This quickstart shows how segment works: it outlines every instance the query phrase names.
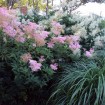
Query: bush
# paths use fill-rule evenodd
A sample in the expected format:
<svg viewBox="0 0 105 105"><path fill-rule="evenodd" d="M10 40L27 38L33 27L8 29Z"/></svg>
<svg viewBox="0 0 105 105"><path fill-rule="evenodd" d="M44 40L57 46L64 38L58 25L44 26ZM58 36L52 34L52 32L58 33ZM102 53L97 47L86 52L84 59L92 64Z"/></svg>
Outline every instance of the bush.
<svg viewBox="0 0 105 105"><path fill-rule="evenodd" d="M44 28L36 23L30 22L27 24L21 24L21 22L17 21L17 17L12 14L9 14L8 10L0 8L0 16L2 20L0 20L0 63L1 67L0 71L2 75L0 75L0 91L0 99L1 105L8 105L6 104L12 105L16 105L18 104L25 105L27 104L34 105L34 103L39 104L39 103L43 105L47 102L44 101L47 100L49 96L50 92L50 86L54 83L51 81L54 81L56 76L59 71L63 71L59 64L61 62L70 62L73 60L72 57L74 55L73 53L77 48L79 51L80 47L79 42L79 38L75 36L69 36L65 37L61 36L59 34L62 30L62 26L58 23L54 21L53 23L52 21L52 30L50 30L50 32L44 30ZM68 37L73 40L70 44L69 41L66 41L67 37ZM54 24L55 24L57 28L60 27L58 31L57 29L55 33L55 28ZM75 48L71 48L73 43ZM8 21L7 19L8 16ZM71 45L70 47L68 46Z"/></svg>
<svg viewBox="0 0 105 105"><path fill-rule="evenodd" d="M81 54L85 53L84 52L84 51L88 51L92 48L94 48L96 50L103 47L103 43L105 38L104 33L105 33L104 20L100 17L96 15L92 14L89 16L81 16L81 15L77 13L78 14L72 14L70 15L64 12L64 14L62 11L58 11L60 12L57 12L46 21L47 20L45 20L38 22L45 27L45 29L50 31L52 27L51 26L52 21L56 21L60 23L60 25L62 25L63 30L60 34L63 36L70 35L75 35L80 37L79 43L81 46Z"/></svg>
<svg viewBox="0 0 105 105"><path fill-rule="evenodd" d="M85 70L85 73L83 70L86 68L80 66L84 63L79 61L78 66L79 64L78 69L77 68L73 69L72 65L73 61L74 61L84 56L89 57L87 58L92 58L94 54L94 49L92 48L94 43L92 41L91 43L91 38L88 40L82 40L82 37L77 35L68 35L66 34L71 34L73 33L72 26L78 23L76 22L78 21L73 21L72 17L68 18L68 15L60 18L59 17L58 21L50 19L46 21L44 19L43 21L45 25L40 25L34 22L27 21L27 23L17 21L18 18L15 12L17 11L9 11L5 9L1 8L0 9L0 62L0 68L1 66L0 73L0 86L0 99L1 105L8 105L6 104L15 105L24 105L28 104L32 105L36 104L37 105L44 105L50 94L50 88L52 85L59 77L57 77L63 70L66 71L64 68L69 65L70 65L67 71L67 74L63 75L66 77L65 75L69 75L70 68L74 70L78 71L78 76L73 70L72 74L70 71L70 79L72 80L70 84L71 86L73 81L74 85L74 89L74 93L76 88L75 86L76 82L80 82L78 79L81 79L87 71L88 75L91 71ZM31 18L26 16L26 20L30 19ZM89 69L92 66L89 62ZM89 48L84 47L87 44ZM82 43L83 41L87 41L86 43ZM66 82L65 81L64 85L61 84L61 86L64 86ZM101 66L96 66L99 67L101 70ZM75 62L73 66L76 66ZM74 78L76 75L78 78ZM66 90L67 92L68 88L68 86ZM65 23L65 27L63 26ZM79 71L80 69L83 71ZM68 103L68 98L67 101Z"/></svg>

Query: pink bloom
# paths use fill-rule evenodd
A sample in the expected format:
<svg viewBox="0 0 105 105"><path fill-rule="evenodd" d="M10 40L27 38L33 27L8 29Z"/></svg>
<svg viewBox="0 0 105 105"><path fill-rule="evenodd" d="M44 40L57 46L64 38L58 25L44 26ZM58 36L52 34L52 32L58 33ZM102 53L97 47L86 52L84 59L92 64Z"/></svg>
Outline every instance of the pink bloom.
<svg viewBox="0 0 105 105"><path fill-rule="evenodd" d="M8 13L6 9L4 8L0 8L0 14L4 15L4 16L8 15Z"/></svg>
<svg viewBox="0 0 105 105"><path fill-rule="evenodd" d="M7 26L6 28L5 26L4 32L11 37L15 37L17 33L15 29L13 27L9 26Z"/></svg>
<svg viewBox="0 0 105 105"><path fill-rule="evenodd" d="M44 31L42 31L40 35L42 35L40 36L44 38L44 39L48 37L49 33L50 32Z"/></svg>
<svg viewBox="0 0 105 105"><path fill-rule="evenodd" d="M65 43L66 37L63 37L59 36L58 38L58 42L61 43Z"/></svg>
<svg viewBox="0 0 105 105"><path fill-rule="evenodd" d="M51 25L52 25L51 31L56 35L59 35L63 30L63 28L61 24L55 21L52 21Z"/></svg>
<svg viewBox="0 0 105 105"><path fill-rule="evenodd" d="M61 43L65 43L66 37L58 36L59 37L54 37L52 38L52 42L57 43L55 42Z"/></svg>
<svg viewBox="0 0 105 105"><path fill-rule="evenodd" d="M20 56L20 57L22 61L26 63L31 59L32 59L32 57L30 53L26 53Z"/></svg>
<svg viewBox="0 0 105 105"><path fill-rule="evenodd" d="M8 26L8 22L4 21L3 22L2 26L3 25L2 27L5 28Z"/></svg>
<svg viewBox="0 0 105 105"><path fill-rule="evenodd" d="M61 43L65 43L66 37L63 37L59 36L58 39L59 42Z"/></svg>
<svg viewBox="0 0 105 105"><path fill-rule="evenodd" d="M52 64L50 64L51 69L56 70L58 69L58 64L56 63Z"/></svg>
<svg viewBox="0 0 105 105"><path fill-rule="evenodd" d="M41 63L37 63L37 61L35 60L30 60L29 62L30 66L29 66L34 73L34 71L37 72L40 70L41 70L42 63L41 65Z"/></svg>
<svg viewBox="0 0 105 105"><path fill-rule="evenodd" d="M85 56L89 57L93 57L92 56L91 52L87 51L85 52Z"/></svg>
<svg viewBox="0 0 105 105"><path fill-rule="evenodd" d="M71 50L75 50L80 48L81 47L78 42L74 43L73 43L69 45L69 47Z"/></svg>
<svg viewBox="0 0 105 105"><path fill-rule="evenodd" d="M35 23L29 22L29 24L25 26L24 27L24 31L28 34L33 34L35 31L35 29L36 31L39 26Z"/></svg>
<svg viewBox="0 0 105 105"><path fill-rule="evenodd" d="M94 49L92 48L90 48L90 53L94 53Z"/></svg>
<svg viewBox="0 0 105 105"><path fill-rule="evenodd" d="M53 48L54 47L54 43L52 42L51 42L47 43L47 44L49 48Z"/></svg>
<svg viewBox="0 0 105 105"><path fill-rule="evenodd" d="M35 29L33 30L37 29L38 25L36 23L30 22L29 21L29 25L30 29Z"/></svg>
<svg viewBox="0 0 105 105"><path fill-rule="evenodd" d="M35 36L35 41L37 46L44 46L46 42L46 40L45 40L41 37L39 36Z"/></svg>
<svg viewBox="0 0 105 105"><path fill-rule="evenodd" d="M94 54L94 49L92 48L90 48L90 50L85 52L85 56L90 57L92 57L93 52Z"/></svg>
<svg viewBox="0 0 105 105"><path fill-rule="evenodd" d="M80 39L80 36L75 35L71 35L72 40L76 42L77 41Z"/></svg>
<svg viewBox="0 0 105 105"><path fill-rule="evenodd" d="M22 36L18 36L14 39L18 42L24 43L25 42L25 38Z"/></svg>
<svg viewBox="0 0 105 105"><path fill-rule="evenodd" d="M66 36L66 41L68 44L77 43L78 43L78 42L80 38L79 36L73 35L69 35L71 36Z"/></svg>
<svg viewBox="0 0 105 105"><path fill-rule="evenodd" d="M58 34L62 33L57 30L53 29L51 31L56 35L60 35Z"/></svg>
<svg viewBox="0 0 105 105"><path fill-rule="evenodd" d="M83 47L83 51L86 51L85 47L84 49Z"/></svg>
<svg viewBox="0 0 105 105"><path fill-rule="evenodd" d="M17 27L21 25L21 22L20 22L15 19L13 20L12 21L12 25L16 27Z"/></svg>
<svg viewBox="0 0 105 105"><path fill-rule="evenodd" d="M41 62L45 61L44 55L43 57L42 55L39 59L39 62L43 63Z"/></svg>

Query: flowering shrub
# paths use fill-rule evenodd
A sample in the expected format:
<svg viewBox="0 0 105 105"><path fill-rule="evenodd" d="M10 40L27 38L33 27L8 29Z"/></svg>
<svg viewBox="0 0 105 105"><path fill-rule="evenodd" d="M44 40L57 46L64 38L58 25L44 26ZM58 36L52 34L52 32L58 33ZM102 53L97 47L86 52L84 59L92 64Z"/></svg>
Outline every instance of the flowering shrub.
<svg viewBox="0 0 105 105"><path fill-rule="evenodd" d="M77 18L78 14L77 17L75 14L73 18L77 21L77 24L73 26L72 27L73 32L81 37L82 41L81 39L81 44L85 44L82 46L87 49L90 49L88 48L93 46L94 48L101 47L102 47L102 39L104 42L104 29L100 27L100 24L102 20L102 18L95 15L91 15L86 17L86 16L78 18L77 20Z"/></svg>
<svg viewBox="0 0 105 105"><path fill-rule="evenodd" d="M1 101L0 101L3 105L8 103L9 101L12 105L16 105L17 101L22 101L18 103L23 103L31 100L31 101L35 99L36 100L31 103L39 103L36 101L40 99L37 98L42 97L43 97L44 93L43 95L39 96L43 92L38 90L42 89L40 90L46 89L47 91L47 84L51 81L52 81L54 75L58 72L62 70L62 68L60 64L60 62L70 62L74 59L73 55L78 58L79 56L80 58L80 54L81 53L77 54L80 49L79 41L79 37L74 35L68 35L62 36L61 33L63 33L63 26L59 23L55 21L52 21L50 25L51 25L51 29L50 31L46 31L43 26L40 25L33 22L27 22L27 24L24 24L18 21L17 22L18 18L14 13L10 13L12 12L5 9L1 8L0 9L0 18L3 20L0 20L0 64L3 64L3 67L1 67L3 71L3 76L4 74L8 75L6 80L5 81L5 76L3 77L0 76L1 80L0 85L3 90L0 94L1 98L0 97ZM34 97L30 96L30 91L32 91L31 95L34 95L32 96ZM5 83L6 81L6 85L2 85ZM48 94L46 97L50 96ZM12 94L12 93L16 93L17 94ZM9 80L8 82L7 84L7 80ZM5 95L5 99L4 101L4 97ZM37 97L38 94L39 97ZM6 68L8 67L9 69ZM6 94L5 92L6 89ZM29 98L32 97L31 99Z"/></svg>
<svg viewBox="0 0 105 105"><path fill-rule="evenodd" d="M23 21L18 21L18 16L14 12L6 10L7 9L0 8L0 60L0 64L3 64L2 70L3 70L7 73L8 77L10 80L7 85L3 85L4 82L0 82L2 83L1 88L5 88L0 94L3 105L8 103L9 102L13 102L10 100L14 100L13 105L19 100L21 100L23 103L29 100L32 100L28 97L30 97L30 91L33 91L31 92L33 101L36 97L40 99L40 94L42 94L40 90L46 89L47 91L47 84L54 79L53 76L55 76L58 72L62 71L62 63L70 63L74 60L79 58L83 56L89 57L89 58L93 57L94 51L94 43L97 38L102 34L103 36L103 33L99 31L95 36L94 38L90 31L88 25L86 25L87 29L84 31L80 31L83 32L89 32L83 37L81 32L81 34L79 34L76 30L78 30L77 25L81 26L82 25L78 25L82 22L80 20L76 20L75 17L69 17L69 15L61 17L57 19L51 18L46 21L44 19L42 22L36 23L32 21L28 21L28 17L26 22L21 22ZM11 89L5 93L8 95L6 98L4 90L7 88ZM4 81L5 81L5 77L0 77ZM34 103L38 103L36 98L36 100L32 102ZM89 39L88 35L93 37L91 38L93 39ZM94 28L98 28L97 23ZM11 91L17 94L11 94ZM9 75L6 71L7 70L11 75ZM9 71L7 68L5 67L9 67ZM14 92L14 91L16 87L16 92ZM39 97L37 97L37 94L39 94ZM8 96L11 96L11 97L8 98ZM73 27L76 29L75 31ZM3 71L3 75L5 74ZM5 100L3 100L5 96ZM93 40L93 42L90 41ZM99 41L101 44L100 40Z"/></svg>
<svg viewBox="0 0 105 105"><path fill-rule="evenodd" d="M95 15L85 16L81 16L81 15L77 13L78 14L72 14L70 15L64 12L64 16L63 14L62 16L63 12L62 11L58 11L60 12L57 12L46 21L47 20L44 20L40 22L38 22L46 28L46 30L51 30L51 22L56 20L57 21L62 25L63 29L64 30L60 33L62 36L69 35L75 35L79 37L79 43L81 46L81 54L86 53L88 52L85 52L91 50L89 49L94 49L96 50L103 47L103 43L105 38L104 39L105 35L104 37L105 32L104 23L104 19L103 19L100 17ZM56 30L57 28L55 24Z"/></svg>

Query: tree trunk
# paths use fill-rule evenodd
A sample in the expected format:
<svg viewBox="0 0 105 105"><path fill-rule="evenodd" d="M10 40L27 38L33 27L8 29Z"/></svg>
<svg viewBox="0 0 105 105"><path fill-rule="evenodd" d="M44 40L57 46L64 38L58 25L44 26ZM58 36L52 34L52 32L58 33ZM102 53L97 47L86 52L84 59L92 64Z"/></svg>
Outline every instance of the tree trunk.
<svg viewBox="0 0 105 105"><path fill-rule="evenodd" d="M8 9L11 8L9 9L13 8L14 4L19 1L17 0L6 0L7 7Z"/></svg>
<svg viewBox="0 0 105 105"><path fill-rule="evenodd" d="M35 1L33 0L33 8L35 4Z"/></svg>
<svg viewBox="0 0 105 105"><path fill-rule="evenodd" d="M49 8L48 9L49 4L49 0L47 0L46 9L46 16L48 16Z"/></svg>
<svg viewBox="0 0 105 105"><path fill-rule="evenodd" d="M52 0L52 5L53 7L53 2L55 1Z"/></svg>
<svg viewBox="0 0 105 105"><path fill-rule="evenodd" d="M36 3L35 9L38 13L38 10L39 0L36 0L36 1L35 5Z"/></svg>

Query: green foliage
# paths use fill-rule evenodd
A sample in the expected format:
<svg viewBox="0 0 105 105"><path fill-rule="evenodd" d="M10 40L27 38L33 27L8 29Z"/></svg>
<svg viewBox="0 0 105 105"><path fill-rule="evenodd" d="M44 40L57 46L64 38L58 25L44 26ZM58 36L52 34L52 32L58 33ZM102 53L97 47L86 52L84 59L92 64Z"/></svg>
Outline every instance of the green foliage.
<svg viewBox="0 0 105 105"><path fill-rule="evenodd" d="M17 73L17 75L15 75L16 73L14 74L12 70L11 72L11 68L7 65L2 63L0 63L0 104L3 105L18 105L19 102L19 105L25 105L29 103L31 104L29 105L43 105L45 104L47 99L49 95L49 93L46 93L49 91L46 86L42 88L39 87L39 85L43 85L43 82L42 82L44 78L43 79L40 75L41 82L40 80L40 83L38 82L39 80L38 76L34 76L29 74L30 75L29 79L28 77L26 79L27 74L26 76L26 69L24 68L19 70L23 70L24 69L25 72ZM40 102L41 100L41 104Z"/></svg>
<svg viewBox="0 0 105 105"><path fill-rule="evenodd" d="M54 35L53 34L49 35L49 37L45 39L46 43L44 46L33 46L34 43L35 45L35 40L27 38L25 42L24 43L18 42L12 38L10 38L6 35L4 34L2 30L0 30L0 105L8 105L6 104L13 105L27 105L25 104L34 105L45 105L46 101L49 97L50 93L49 88L50 90L50 87L54 82L56 80L58 84L54 93L52 94L51 99L51 104L47 103L50 105L100 105L104 105L105 101L104 99L105 97L105 59L102 59L104 54L104 48L97 51L98 56L94 60L88 59L77 59L81 56L78 56L78 54L73 55L73 53L68 46L70 46L66 43L63 44L59 43L53 43L55 44L53 48L48 48L47 45L47 40L49 43L50 37L51 39ZM29 64L29 60L28 62L24 62L21 58L22 54L30 53L32 55L32 59L37 61L40 62L39 58L44 55L45 61L41 62L42 66L41 68L42 69L37 72L33 72L30 67ZM71 28L73 25L77 24L77 21L73 20L71 16L68 15L63 17L58 21L63 25L65 25L65 32L60 36L66 35L70 35L74 33ZM82 45L81 50L82 48L86 48L86 50L90 50L94 45L94 37L89 34L88 38L83 38L81 37L80 45ZM44 18L37 14L35 12L32 18L30 14L24 15L26 16L20 15L20 22L21 20L21 23L24 18L26 22L28 19L32 22L38 23L42 18ZM50 64L54 64L52 63L57 63L58 65L58 71L56 71L56 73L51 69ZM87 24L86 29L89 33L90 31ZM50 31L51 26L50 26L45 29ZM97 36L99 35L103 35L103 33L98 33ZM100 28L104 28L103 24ZM58 78L60 79L58 83ZM50 22L47 24L50 25Z"/></svg>
<svg viewBox="0 0 105 105"><path fill-rule="evenodd" d="M105 28L105 20L102 20L100 24L99 23L99 27L102 29Z"/></svg>
<svg viewBox="0 0 105 105"><path fill-rule="evenodd" d="M49 96L49 90L47 89L49 82L50 81L52 80L54 73L54 72L49 66L48 60L51 59L52 55L51 51L49 49L42 47L43 48L37 47L32 47L33 41L34 40L29 39L23 44L24 43L17 42L7 36L0 30L0 104L3 105L17 105L18 103L22 105L27 105L25 104L31 102L30 105L34 105L35 102L37 104L35 105L39 105L39 100L42 100L40 105L44 105ZM20 57L25 53L28 53L26 52L30 52L33 58L34 59L38 60L40 58L37 56L41 56L42 54L46 57L46 61L44 63L43 61L43 66L40 72L32 72L30 68L28 63L23 62ZM46 96L43 95L47 94L46 95ZM50 88L50 85L49 86Z"/></svg>
<svg viewBox="0 0 105 105"><path fill-rule="evenodd" d="M105 68L105 58L95 61L97 62L90 60L92 61L88 60L84 62L82 61L81 61L74 63L74 67L72 64L72 66L68 65L69 66L63 67L67 70L62 74L62 78L58 84L54 93L52 94L51 99L55 101L52 101L54 105L104 105L105 101Z"/></svg>
<svg viewBox="0 0 105 105"><path fill-rule="evenodd" d="M44 4L42 0L35 0L37 1L31 0L20 0L21 7L22 6L29 4L27 5L31 7L33 6L38 12L40 10L45 11L46 7L46 6L45 2ZM19 5L18 6L19 2L18 2L14 4L14 8L18 7Z"/></svg>
<svg viewBox="0 0 105 105"><path fill-rule="evenodd" d="M27 22L29 19L29 21L37 23L42 20L46 18L45 17L40 15L39 14L34 11L36 10L31 11L33 12L32 16L31 14L22 15L21 13L18 17L20 22L24 21L23 20Z"/></svg>
<svg viewBox="0 0 105 105"><path fill-rule="evenodd" d="M43 55L48 59L49 59L53 58L53 54L52 54L51 50L45 47L37 47L36 49L36 53L39 55Z"/></svg>
<svg viewBox="0 0 105 105"><path fill-rule="evenodd" d="M68 15L64 16L58 21L63 25L65 25L65 33L63 34L68 35L73 35L73 30L72 32L71 26L75 25L76 23L77 22L72 19L72 16Z"/></svg>
<svg viewBox="0 0 105 105"><path fill-rule="evenodd" d="M72 60L72 52L68 47L66 44L62 44L58 43L55 44L54 48L49 48L46 46L47 45L38 47L39 46L33 46L33 42L34 43L36 42L32 39L31 38L26 40L24 43L18 42L12 38L11 38L4 34L2 30L0 30L0 65L4 64L2 65L4 66L0 66L1 67L0 71L2 74L2 76L0 76L0 79L4 81L0 81L0 89L2 90L0 94L1 98L0 97L2 105L9 103L11 104L9 105L17 105L17 103L21 103L21 105L25 105L24 104L29 102L30 101L32 102L31 105L35 105L33 104L35 103L39 105L40 102L37 100L40 100L40 97L44 97L47 99L42 98L42 102L41 105L44 105L46 100L48 99L50 93L48 89L48 87L50 87L52 83L49 85L50 82L57 78L53 77L56 75L55 71L52 70L49 64L58 63L58 66L59 70L57 71L62 71L62 67L59 66L59 63L66 62L71 62ZM29 66L29 62L23 62L21 58L22 55L27 53L29 53L32 55L32 59L38 61L39 63L39 60L40 56L44 56L45 59L46 60L41 63L42 65L41 70L40 70L37 72L32 72L31 68ZM7 78L6 80L5 78L5 74ZM6 81L6 85L2 85L5 83ZM44 94L47 94L45 97ZM30 93L31 90L31 95ZM5 92L6 90L6 94Z"/></svg>
<svg viewBox="0 0 105 105"><path fill-rule="evenodd" d="M81 43L82 47L88 49L86 50L90 50L90 47L91 49L94 45L94 37L93 36L89 36L89 37L85 39L86 38L81 38L80 45Z"/></svg>
<svg viewBox="0 0 105 105"><path fill-rule="evenodd" d="M57 43L52 50L54 55L54 59L58 60L59 62L61 59L61 62L64 61L70 62L72 59L71 55L72 57L72 52L65 43L65 45L64 45Z"/></svg>
<svg viewBox="0 0 105 105"><path fill-rule="evenodd" d="M30 38L29 40L28 37L24 43L18 42L15 39L11 38L4 34L2 30L0 30L0 64L3 64L3 66L0 66L1 68L2 75L4 75L3 79L1 75L0 79L2 80L2 79L6 81L0 81L0 86L1 90L2 90L0 94L1 98L1 103L4 105L8 103L10 103L10 105L17 105L17 103L21 103L21 105L25 105L24 104L29 102L30 101L32 102L31 105L34 105L35 102L37 105L41 102L37 101L40 100L40 97L44 97L47 99L42 98L42 103L39 105L44 105L45 104L45 100L48 99L50 93L48 91L48 87L50 87L52 83L49 86L49 83L57 78L53 77L56 75L57 72L62 71L62 67L59 63L67 62L71 62L72 60L72 52L68 47L66 44L62 44L58 43L55 44L54 48L48 48L47 45L38 47L39 46L33 46L34 40ZM27 53L30 53L32 57L32 59L37 61L40 62L39 59L43 55L45 59L46 60L41 63L42 65L41 70L40 70L37 72L33 72L30 67L29 62L26 62L22 61L21 56ZM54 64L52 63L58 63L58 65L59 70L57 71L56 72L51 69L50 64ZM4 79L6 74L7 79ZM6 82L7 83L6 85L2 85ZM46 93L47 94L46 96L42 96ZM31 95L30 93L31 90ZM5 92L6 90L6 94ZM43 103L44 100L44 104Z"/></svg>
<svg viewBox="0 0 105 105"><path fill-rule="evenodd" d="M5 4L5 0L0 0L0 6L5 6L6 2Z"/></svg>
<svg viewBox="0 0 105 105"><path fill-rule="evenodd" d="M68 15L64 16L63 16L61 21L60 22L61 24L65 24L67 28L68 27L69 27L76 24L75 20L72 20L72 16Z"/></svg>

